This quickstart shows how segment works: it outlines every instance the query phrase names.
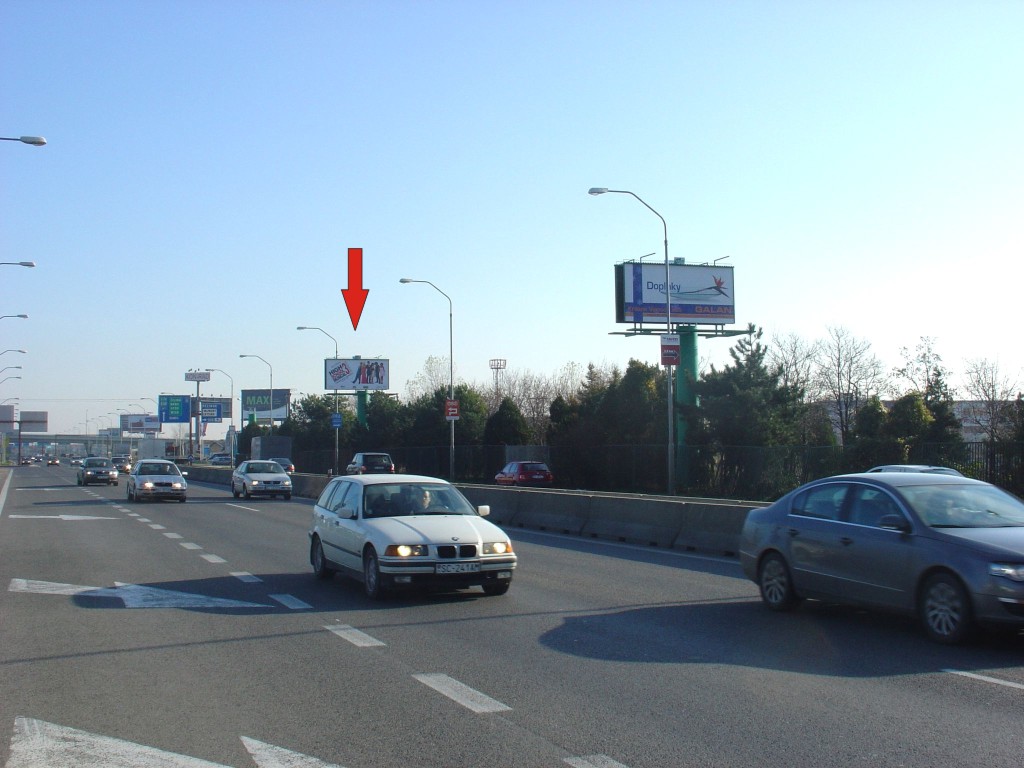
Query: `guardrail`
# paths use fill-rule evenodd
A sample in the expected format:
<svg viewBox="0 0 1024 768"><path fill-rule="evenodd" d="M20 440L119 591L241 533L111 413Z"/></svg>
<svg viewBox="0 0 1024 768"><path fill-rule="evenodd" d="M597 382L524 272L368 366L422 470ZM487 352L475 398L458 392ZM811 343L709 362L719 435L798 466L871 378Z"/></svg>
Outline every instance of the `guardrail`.
<svg viewBox="0 0 1024 768"><path fill-rule="evenodd" d="M751 509L767 505L761 502L734 502L725 500L546 489L535 489L459 484L459 488L474 505L488 505L491 509L490 520L504 527L549 531L582 537L624 542L648 546L733 556L738 552L739 536L747 514ZM323 475L292 474L293 495L316 499L330 478ZM194 466L188 468L190 480L230 485L231 470L227 468Z"/></svg>

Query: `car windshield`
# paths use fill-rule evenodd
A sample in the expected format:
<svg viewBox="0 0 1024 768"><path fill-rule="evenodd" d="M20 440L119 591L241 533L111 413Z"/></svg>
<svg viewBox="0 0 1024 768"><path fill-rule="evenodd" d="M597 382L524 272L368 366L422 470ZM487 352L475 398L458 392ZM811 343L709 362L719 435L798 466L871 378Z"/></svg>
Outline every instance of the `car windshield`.
<svg viewBox="0 0 1024 768"><path fill-rule="evenodd" d="M112 465L110 461L106 459L87 459L85 462L85 466L89 468L110 468Z"/></svg>
<svg viewBox="0 0 1024 768"><path fill-rule="evenodd" d="M1024 526L1024 502L994 486L982 485L963 485L935 484L900 487L900 492L925 523L934 528L987 528Z"/></svg>
<svg viewBox="0 0 1024 768"><path fill-rule="evenodd" d="M364 491L364 517L391 517L427 514L438 514L477 515L476 510L460 492L452 486L439 483L388 483L367 486Z"/></svg>
<svg viewBox="0 0 1024 768"><path fill-rule="evenodd" d="M389 466L391 462L389 457L380 455L367 455L365 458L365 466L376 467Z"/></svg>
<svg viewBox="0 0 1024 768"><path fill-rule="evenodd" d="M246 472L254 474L259 473L281 473L283 470L280 465L274 462L256 462L254 463L248 463Z"/></svg>
<svg viewBox="0 0 1024 768"><path fill-rule="evenodd" d="M151 464L143 464L137 472L141 475L179 475L180 473L177 467L172 464L153 463Z"/></svg>

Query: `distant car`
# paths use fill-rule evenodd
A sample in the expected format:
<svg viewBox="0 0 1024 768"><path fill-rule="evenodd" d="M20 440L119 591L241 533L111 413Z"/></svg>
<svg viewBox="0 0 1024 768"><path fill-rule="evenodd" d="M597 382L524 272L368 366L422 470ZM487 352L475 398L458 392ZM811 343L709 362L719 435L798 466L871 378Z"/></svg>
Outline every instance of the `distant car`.
<svg viewBox="0 0 1024 768"><path fill-rule="evenodd" d="M904 464L897 464L895 465L883 465L871 468L866 472L911 472L941 474L957 476L964 476L960 472L955 469L947 467L930 465Z"/></svg>
<svg viewBox="0 0 1024 768"><path fill-rule="evenodd" d="M356 454L346 468L346 474L350 475L359 474L384 473L395 473L395 466L389 454L378 452L361 452Z"/></svg>
<svg viewBox="0 0 1024 768"><path fill-rule="evenodd" d="M132 464L129 456L114 456L111 461L120 473L129 473L132 469Z"/></svg>
<svg viewBox="0 0 1024 768"><path fill-rule="evenodd" d="M73 466L81 466L83 462L82 458L75 457L70 460L70 465Z"/></svg>
<svg viewBox="0 0 1024 768"><path fill-rule="evenodd" d="M366 595L377 600L393 589L421 587L464 588L480 585L488 596L507 593L518 561L507 533L483 518L489 514L489 506L474 507L454 486L444 480L416 475L371 474L360 476L336 477L329 482L314 505L310 532L310 562L317 577L328 578L338 570L363 581Z"/></svg>
<svg viewBox="0 0 1024 768"><path fill-rule="evenodd" d="M29 466L33 464L33 460L30 458L23 458L21 461L21 465L24 466Z"/></svg>
<svg viewBox="0 0 1024 768"><path fill-rule="evenodd" d="M286 473L290 474L295 472L295 466L289 458L276 458L276 457L269 460L276 462L283 468Z"/></svg>
<svg viewBox="0 0 1024 768"><path fill-rule="evenodd" d="M233 462L230 454L226 453L218 453L211 455L208 463L213 466L231 466Z"/></svg>
<svg viewBox="0 0 1024 768"><path fill-rule="evenodd" d="M187 499L187 490L188 486L183 473L174 462L160 459L145 459L138 462L127 477L126 483L127 487L126 493L128 502L167 498L184 503Z"/></svg>
<svg viewBox="0 0 1024 768"><path fill-rule="evenodd" d="M280 496L286 499L290 499L292 495L292 486L291 479L284 470L277 462L268 460L250 460L241 463L232 473L231 486L232 495L236 498L243 497L248 499L254 496Z"/></svg>
<svg viewBox="0 0 1024 768"><path fill-rule="evenodd" d="M1024 626L1024 502L993 485L964 477L932 473L892 472L834 476L805 484L766 507L750 511L741 532L740 559L745 574L759 586L763 602L775 611L791 610L804 598L841 602L916 614L930 640L950 644L966 641L976 623Z"/></svg>
<svg viewBox="0 0 1024 768"><path fill-rule="evenodd" d="M544 462L534 461L518 461L507 464L495 477L495 482L499 485L545 487L550 487L554 480L553 474Z"/></svg>
<svg viewBox="0 0 1024 768"><path fill-rule="evenodd" d="M77 485L85 486L95 483L101 483L109 485L119 485L119 474L110 459L99 457L87 457L77 471Z"/></svg>
<svg viewBox="0 0 1024 768"><path fill-rule="evenodd" d="M59 466L60 462L59 458L55 457L50 457L47 461L47 466Z"/></svg>

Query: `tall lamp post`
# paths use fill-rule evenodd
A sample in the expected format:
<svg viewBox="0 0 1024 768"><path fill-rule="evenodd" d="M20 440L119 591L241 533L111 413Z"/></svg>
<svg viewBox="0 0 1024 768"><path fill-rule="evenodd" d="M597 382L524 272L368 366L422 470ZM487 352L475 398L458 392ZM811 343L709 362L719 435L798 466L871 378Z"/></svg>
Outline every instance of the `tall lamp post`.
<svg viewBox="0 0 1024 768"><path fill-rule="evenodd" d="M26 350L20 349L5 349L7 350L0 351L0 355L4 354L8 352L15 352L19 353L26 354Z"/></svg>
<svg viewBox="0 0 1024 768"><path fill-rule="evenodd" d="M451 299L447 294L431 282L427 280L400 278L400 284L419 283L428 284L449 301L449 366L450 370L449 387L449 400L454 401L453 352L453 307ZM449 449L450 479L455 480L455 420L446 414L450 424L450 445Z"/></svg>
<svg viewBox="0 0 1024 768"><path fill-rule="evenodd" d="M47 143L45 138L40 136L23 136L19 137L0 137L0 140L9 141L15 141L34 146L43 146Z"/></svg>
<svg viewBox="0 0 1024 768"><path fill-rule="evenodd" d="M669 496L675 494L675 447L674 424L674 400L672 366L667 364L666 368L667 376L667 482ZM663 224L664 240L666 315L666 333L672 335L670 265L668 252L667 225L664 218L652 207L636 194L627 190L616 190L605 188L591 188L588 193L593 196L611 193L628 194L636 199L658 217Z"/></svg>
<svg viewBox="0 0 1024 768"><path fill-rule="evenodd" d="M15 315L0 315L0 319L13 318L28 319L29 316L26 314L17 314Z"/></svg>
<svg viewBox="0 0 1024 768"><path fill-rule="evenodd" d="M29 268L33 268L37 265L32 261L22 261L20 262L0 262L0 265L7 265L20 266Z"/></svg>
<svg viewBox="0 0 1024 768"><path fill-rule="evenodd" d="M234 428L234 389L233 378L225 370L214 368L206 368L205 371L210 372L219 372L228 377L229 379L231 391L231 408L230 425L233 436L231 449L232 463L234 467L234 460L237 454L237 434Z"/></svg>
<svg viewBox="0 0 1024 768"><path fill-rule="evenodd" d="M334 441L333 474L336 476L339 472L339 434L340 428L336 425L334 428ZM334 360L339 359L338 344L336 339L330 334L320 327L298 326L297 331L312 330L319 331L333 341L335 346L335 351ZM335 417L337 425L337 418L340 414L338 397L338 390L335 388L334 393Z"/></svg>
<svg viewBox="0 0 1024 768"><path fill-rule="evenodd" d="M253 354L240 354L239 358L248 358L250 357L258 359L268 366L270 373L269 418L269 427L270 435L273 434L273 372L272 365L260 356Z"/></svg>

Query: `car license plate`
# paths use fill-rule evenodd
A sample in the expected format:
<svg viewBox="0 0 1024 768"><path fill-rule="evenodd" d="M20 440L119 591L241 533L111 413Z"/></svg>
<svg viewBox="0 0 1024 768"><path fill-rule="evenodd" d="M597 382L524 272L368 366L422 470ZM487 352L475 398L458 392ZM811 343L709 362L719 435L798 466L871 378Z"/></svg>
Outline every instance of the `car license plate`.
<svg viewBox="0 0 1024 768"><path fill-rule="evenodd" d="M480 572L480 564L475 562L468 563L445 563L436 565L436 574L467 573Z"/></svg>

